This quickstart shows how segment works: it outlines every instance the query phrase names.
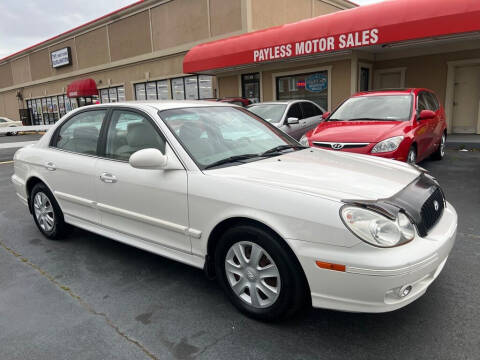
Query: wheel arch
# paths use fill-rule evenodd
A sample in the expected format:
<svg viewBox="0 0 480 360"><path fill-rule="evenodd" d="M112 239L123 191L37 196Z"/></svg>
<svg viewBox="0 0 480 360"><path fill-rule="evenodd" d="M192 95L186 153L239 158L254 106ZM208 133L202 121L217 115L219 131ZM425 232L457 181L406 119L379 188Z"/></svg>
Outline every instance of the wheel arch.
<svg viewBox="0 0 480 360"><path fill-rule="evenodd" d="M33 189L36 184L41 183L45 185L50 191L54 197L55 197L53 192L46 182L42 179L36 175L32 175L26 180L25 184L27 199L28 207L31 214L33 211L30 204L30 195Z"/></svg>
<svg viewBox="0 0 480 360"><path fill-rule="evenodd" d="M227 218L220 222L213 228L208 237L207 244L207 250L205 264L205 269L207 276L211 278L215 277L215 261L214 256L215 250L223 234L230 228L243 225L248 225L260 228L268 232L279 241L280 245L289 253L298 271L302 274L308 295L310 295L310 290L308 281L305 273L294 251L281 235L270 226L256 219L242 216L237 216L233 217Z"/></svg>

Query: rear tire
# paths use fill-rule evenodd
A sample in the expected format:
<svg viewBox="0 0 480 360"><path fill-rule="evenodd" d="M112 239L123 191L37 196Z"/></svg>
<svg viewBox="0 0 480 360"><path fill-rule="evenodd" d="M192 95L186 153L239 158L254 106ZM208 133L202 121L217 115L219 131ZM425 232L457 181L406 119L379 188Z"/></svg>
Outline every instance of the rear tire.
<svg viewBox="0 0 480 360"><path fill-rule="evenodd" d="M65 235L67 229L67 225L64 221L64 216L56 200L51 192L45 184L41 183L37 183L32 190L29 199L29 203L35 223L44 236L50 239L58 239Z"/></svg>
<svg viewBox="0 0 480 360"><path fill-rule="evenodd" d="M307 304L308 287L304 276L296 261L278 238L265 229L250 225L240 225L226 231L222 236L215 251L215 264L217 279L231 302L243 313L257 320L268 321L278 320L292 315L298 311Z"/></svg>
<svg viewBox="0 0 480 360"><path fill-rule="evenodd" d="M432 159L435 160L441 160L443 159L445 155L445 151L446 135L447 134L443 133L441 138L440 143L437 149L432 155Z"/></svg>

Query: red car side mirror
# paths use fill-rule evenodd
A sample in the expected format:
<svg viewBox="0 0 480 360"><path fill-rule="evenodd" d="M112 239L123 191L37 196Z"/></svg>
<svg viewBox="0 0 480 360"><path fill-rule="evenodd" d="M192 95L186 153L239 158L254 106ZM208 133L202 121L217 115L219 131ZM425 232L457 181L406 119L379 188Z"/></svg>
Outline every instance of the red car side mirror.
<svg viewBox="0 0 480 360"><path fill-rule="evenodd" d="M433 119L436 115L434 111L430 110L422 110L419 115L418 117L418 121L419 120Z"/></svg>
<svg viewBox="0 0 480 360"><path fill-rule="evenodd" d="M322 115L322 119L324 120L329 116L330 116L331 113L329 112L324 112Z"/></svg>

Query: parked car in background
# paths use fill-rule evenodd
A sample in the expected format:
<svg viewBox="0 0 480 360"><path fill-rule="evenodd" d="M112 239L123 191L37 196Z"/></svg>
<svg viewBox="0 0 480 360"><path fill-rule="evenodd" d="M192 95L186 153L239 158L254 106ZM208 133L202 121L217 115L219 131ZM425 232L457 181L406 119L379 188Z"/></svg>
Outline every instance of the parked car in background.
<svg viewBox="0 0 480 360"><path fill-rule="evenodd" d="M301 138L305 133L314 128L322 121L322 114L326 111L313 102L308 100L291 100L287 101L264 102L250 105L248 110L261 117L280 129L297 140Z"/></svg>
<svg viewBox="0 0 480 360"><path fill-rule="evenodd" d="M204 270L212 277L216 276L228 297L239 310L257 319L276 320L300 310L311 303L315 307L357 312L387 312L403 307L423 295L442 270L455 241L457 218L456 210L446 201L438 182L426 173L409 165L382 159L304 147L280 130L245 109L228 104L188 101L103 104L75 109L60 120L35 144L18 150L15 155L12 181L19 199L28 207L39 230L48 238L62 238L68 229L67 223Z"/></svg>
<svg viewBox="0 0 480 360"><path fill-rule="evenodd" d="M5 117L0 117L0 128L11 127L13 127L11 128L22 126L22 124L20 121L16 121L9 119ZM17 131L13 131L13 128L12 131L11 132L7 132L6 135L17 135L18 133Z"/></svg>
<svg viewBox="0 0 480 360"><path fill-rule="evenodd" d="M412 163L416 163L430 156L438 160L444 158L447 129L444 109L433 91L421 88L384 90L357 93L339 106L332 114L328 113L324 114L325 121L313 130L307 133L301 140L301 144L327 149L373 155Z"/></svg>
<svg viewBox="0 0 480 360"><path fill-rule="evenodd" d="M245 107L246 107L252 103L249 99L240 97L228 97L226 98L221 98L216 101L229 103Z"/></svg>

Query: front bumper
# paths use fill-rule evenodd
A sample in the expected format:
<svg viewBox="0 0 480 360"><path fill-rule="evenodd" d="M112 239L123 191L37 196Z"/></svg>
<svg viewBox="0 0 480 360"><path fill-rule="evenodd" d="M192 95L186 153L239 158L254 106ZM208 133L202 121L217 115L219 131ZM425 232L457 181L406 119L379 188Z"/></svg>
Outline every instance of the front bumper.
<svg viewBox="0 0 480 360"><path fill-rule="evenodd" d="M376 248L363 242L350 248L332 246L328 246L295 240L289 240L290 244L297 255L306 275L311 290L312 302L314 307L356 312L386 312L398 309L412 302L424 294L431 283L435 280L442 270L455 241L457 225L457 215L453 207L448 202L442 217L425 238L418 238L407 244L393 248ZM316 261L320 261L345 265L345 272L322 269L316 265ZM411 286L411 291L407 296L399 297L398 290L405 286Z"/></svg>
<svg viewBox="0 0 480 360"><path fill-rule="evenodd" d="M408 153L408 147L401 146L394 151L389 152L375 153L370 152L377 143L370 143L364 147L354 148L346 148L339 150L334 150L330 148L326 147L317 146L312 143L311 146L314 147L327 150L347 152L359 154L368 155L385 158L406 162Z"/></svg>

